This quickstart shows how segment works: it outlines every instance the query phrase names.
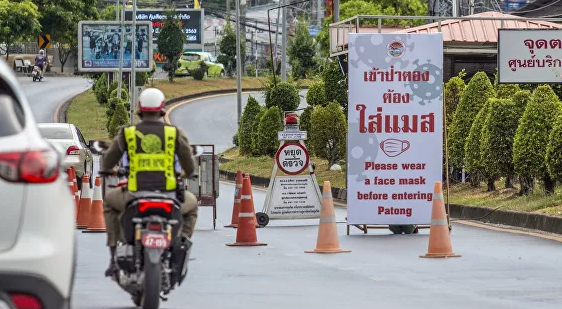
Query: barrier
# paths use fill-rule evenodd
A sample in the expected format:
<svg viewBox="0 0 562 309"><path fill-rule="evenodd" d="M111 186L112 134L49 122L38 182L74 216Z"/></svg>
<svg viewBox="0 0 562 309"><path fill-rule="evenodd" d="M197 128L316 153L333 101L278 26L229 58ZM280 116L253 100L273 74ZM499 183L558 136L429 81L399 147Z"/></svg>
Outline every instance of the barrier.
<svg viewBox="0 0 562 309"><path fill-rule="evenodd" d="M195 161L195 170L198 177L195 179L190 179L186 180L186 189L197 197L199 207L213 207L213 229L216 229L216 222L217 216L216 205L217 205L216 201L219 196L219 159L216 155L214 145L192 145L202 147L205 151Z"/></svg>

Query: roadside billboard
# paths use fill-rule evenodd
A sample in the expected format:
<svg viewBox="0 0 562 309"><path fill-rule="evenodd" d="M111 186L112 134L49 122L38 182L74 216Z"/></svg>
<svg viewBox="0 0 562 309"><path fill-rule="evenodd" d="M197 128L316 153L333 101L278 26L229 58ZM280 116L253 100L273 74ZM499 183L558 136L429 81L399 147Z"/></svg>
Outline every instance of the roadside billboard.
<svg viewBox="0 0 562 309"><path fill-rule="evenodd" d="M203 28L204 14L204 9L176 9L177 18L181 21L181 25L186 36L186 44L184 45L184 49L192 51L203 51L204 41L204 32ZM157 53L157 41L159 33L164 21L166 18L164 9L136 9L136 20L145 22L147 21L152 23L153 40L155 52L155 57L158 62L162 62L165 58ZM125 21L132 21L133 14L132 10L125 10Z"/></svg>
<svg viewBox="0 0 562 309"><path fill-rule="evenodd" d="M78 70L81 72L113 72L119 69L120 61L120 53L121 27L120 22L114 21L80 21L78 27ZM152 29L152 24L149 22L138 22L136 26L135 36L135 70L141 72L147 72L153 70ZM126 22L125 26L123 62L123 71L127 72L131 72L132 48L132 43L133 35L131 22Z"/></svg>
<svg viewBox="0 0 562 309"><path fill-rule="evenodd" d="M443 136L443 54L442 33L420 34L361 34L349 33L348 74L349 90L347 170L348 225L370 224L375 225L398 224L430 224L434 183L442 180Z"/></svg>
<svg viewBox="0 0 562 309"><path fill-rule="evenodd" d="M562 29L498 29L498 54L497 52L498 80L499 83L536 83L541 84L562 82Z"/></svg>

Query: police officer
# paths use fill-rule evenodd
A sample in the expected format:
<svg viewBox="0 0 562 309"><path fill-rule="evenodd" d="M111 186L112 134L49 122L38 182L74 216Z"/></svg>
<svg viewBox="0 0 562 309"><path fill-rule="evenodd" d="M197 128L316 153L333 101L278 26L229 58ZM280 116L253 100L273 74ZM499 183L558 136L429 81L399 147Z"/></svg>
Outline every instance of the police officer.
<svg viewBox="0 0 562 309"><path fill-rule="evenodd" d="M110 249L111 258L109 268L105 271L105 276L111 276L116 268L114 259L117 242L120 238L120 228L119 219L127 204L133 200L136 193L158 191L175 197L177 182L174 173L174 160L176 156L186 176L193 174L195 166L193 155L187 137L181 129L166 124L160 119L164 114L165 96L161 91L155 88L147 88L140 94L138 105L141 122L135 126L126 126L120 129L113 142L105 153L101 168L102 171L116 171L115 167L126 152L129 162L129 168L128 185L107 192L104 201L104 212L107 236L107 245ZM191 240L197 218L198 206L196 197L190 191L185 191L185 199L181 206L181 211L183 218L181 235ZM169 163L162 166L146 165L141 166L140 161L149 162L156 158Z"/></svg>

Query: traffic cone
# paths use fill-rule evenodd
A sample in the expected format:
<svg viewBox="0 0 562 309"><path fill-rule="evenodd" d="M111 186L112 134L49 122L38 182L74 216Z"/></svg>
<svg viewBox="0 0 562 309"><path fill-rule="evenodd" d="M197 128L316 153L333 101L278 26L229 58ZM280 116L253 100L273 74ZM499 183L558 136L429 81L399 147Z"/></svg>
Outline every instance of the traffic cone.
<svg viewBox="0 0 562 309"><path fill-rule="evenodd" d="M77 178L76 172L74 166L71 166L72 173L73 189L74 194L75 198L75 207L76 211L75 215L76 215L75 219L77 222L77 217L79 212L80 198L80 193L78 189L76 176Z"/></svg>
<svg viewBox="0 0 562 309"><path fill-rule="evenodd" d="M432 210L431 222L429 240L428 251L426 255L419 257L426 258L437 258L460 257L462 256L453 253L452 248L448 224L443 197L442 184L438 180L434 185L433 203Z"/></svg>
<svg viewBox="0 0 562 309"><path fill-rule="evenodd" d="M329 181L325 181L323 187L323 196L320 221L319 225L316 249L312 251L305 251L305 253L347 253L352 252L349 250L344 250L340 248L338 236L337 232L336 217L335 217L333 200L331 190L331 184Z"/></svg>
<svg viewBox="0 0 562 309"><path fill-rule="evenodd" d="M252 192L251 185L249 177L244 177L243 182L241 198L241 203L239 215L239 219L236 238L236 243L227 244L227 246L264 246L268 244L257 242L256 225L256 216L252 211L253 207Z"/></svg>
<svg viewBox="0 0 562 309"><path fill-rule="evenodd" d="M92 197L89 185L84 185L81 194L80 202L80 206L78 210L77 225L76 223L78 229L83 229L87 228L90 216L91 209ZM89 176L86 174L84 174L82 184L89 184Z"/></svg>
<svg viewBox="0 0 562 309"><path fill-rule="evenodd" d="M72 197L74 198L74 185L72 179L72 171L69 167L66 172L67 176L67 184L68 186Z"/></svg>
<svg viewBox="0 0 562 309"><path fill-rule="evenodd" d="M84 233L98 233L105 232L106 228L104 216L102 195L101 188L101 181L99 176L97 176L95 182L92 202L90 215L86 230L82 231Z"/></svg>
<svg viewBox="0 0 562 309"><path fill-rule="evenodd" d="M256 216L256 214L253 199L253 192L254 191L250 190L251 192L251 198L252 204L251 202L252 208L252 212L255 218ZM251 181L250 174L248 173L244 173L245 177L249 179L250 184L250 188L251 188ZM256 228L263 228L263 226L262 226L257 223L257 218L256 221Z"/></svg>
<svg viewBox="0 0 562 309"><path fill-rule="evenodd" d="M223 227L231 227L236 228L238 225L238 216L240 209L240 199L242 186L243 178L242 171L238 169L236 176L236 181L234 199L232 216L231 223L230 225L226 225Z"/></svg>

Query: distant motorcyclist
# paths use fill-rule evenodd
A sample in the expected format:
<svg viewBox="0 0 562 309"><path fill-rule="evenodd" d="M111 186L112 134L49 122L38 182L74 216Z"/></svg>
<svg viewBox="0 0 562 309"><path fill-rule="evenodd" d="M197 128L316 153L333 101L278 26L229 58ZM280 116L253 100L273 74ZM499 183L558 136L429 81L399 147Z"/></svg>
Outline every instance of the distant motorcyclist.
<svg viewBox="0 0 562 309"><path fill-rule="evenodd" d="M47 61L47 57L43 54L45 53L43 49L42 49L38 52L40 53L36 55L35 60L35 66L39 67L40 71L41 69L41 75L42 73L45 65Z"/></svg>
<svg viewBox="0 0 562 309"><path fill-rule="evenodd" d="M181 129L164 123L161 119L164 113L165 97L161 91L155 88L147 88L140 94L138 103L141 122L135 126L129 125L120 129L113 142L105 153L101 168L102 172L115 171L115 167L122 158L123 154L127 153L129 166L128 185L111 190L106 193L104 201L104 209L107 237L107 244L110 248L111 260L105 275L110 277L117 268L114 259L117 242L121 237L119 219L125 208L137 195L142 196L142 192L151 192L158 191L172 197L176 197L177 183L173 162L176 155L185 175L190 176L196 167L191 147L185 134ZM196 223L198 211L198 203L196 197L190 191L185 191L185 198L181 206L181 213L183 218L181 236L191 239ZM149 163L156 161L166 162L162 165Z"/></svg>

